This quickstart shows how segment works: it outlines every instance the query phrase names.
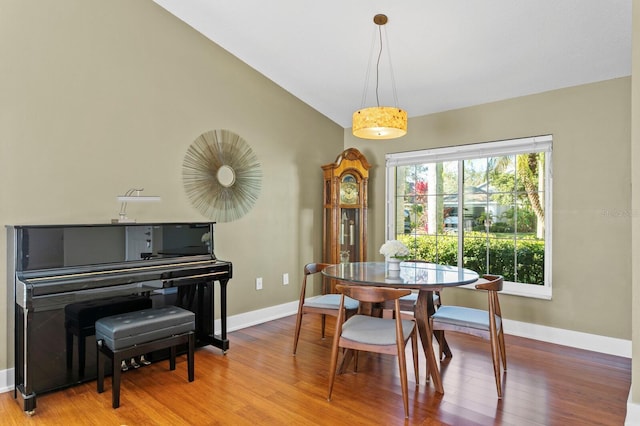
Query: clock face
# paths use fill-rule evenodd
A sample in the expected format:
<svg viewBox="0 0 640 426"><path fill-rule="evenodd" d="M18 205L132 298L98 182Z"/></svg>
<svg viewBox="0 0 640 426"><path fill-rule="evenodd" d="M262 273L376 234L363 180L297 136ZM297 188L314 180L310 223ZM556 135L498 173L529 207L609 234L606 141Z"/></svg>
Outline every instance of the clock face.
<svg viewBox="0 0 640 426"><path fill-rule="evenodd" d="M341 203L346 204L357 204L359 199L358 195L358 191L359 187L352 175L346 175L342 180L340 188L340 199Z"/></svg>

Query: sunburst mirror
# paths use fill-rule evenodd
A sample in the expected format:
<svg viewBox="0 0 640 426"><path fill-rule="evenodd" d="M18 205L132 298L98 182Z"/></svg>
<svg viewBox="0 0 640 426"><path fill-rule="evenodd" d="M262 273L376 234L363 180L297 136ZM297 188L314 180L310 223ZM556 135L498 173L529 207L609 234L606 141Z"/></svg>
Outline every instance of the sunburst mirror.
<svg viewBox="0 0 640 426"><path fill-rule="evenodd" d="M187 195L196 209L208 218L218 222L229 222L240 218L250 211L259 196L261 189L262 175L261 166L251 148L243 138L228 130L211 130L200 135L191 145L185 155L183 163L183 183Z"/></svg>

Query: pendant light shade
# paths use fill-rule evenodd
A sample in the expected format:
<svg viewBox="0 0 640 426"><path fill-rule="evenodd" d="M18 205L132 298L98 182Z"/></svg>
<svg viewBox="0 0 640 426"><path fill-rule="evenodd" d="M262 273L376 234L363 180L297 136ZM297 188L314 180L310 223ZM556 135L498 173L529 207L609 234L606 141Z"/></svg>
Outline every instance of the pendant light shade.
<svg viewBox="0 0 640 426"><path fill-rule="evenodd" d="M397 107L377 107L371 107L359 110L354 112L352 122L352 131L354 136L366 139L391 139L404 136L407 132L407 112Z"/></svg>
<svg viewBox="0 0 640 426"><path fill-rule="evenodd" d="M352 132L354 136L366 139L392 139L404 136L407 132L407 113L397 106L397 95L390 57L389 62L391 73L391 80L394 99L396 106L380 106L378 90L379 86L379 69L380 59L382 55L382 28L388 21L387 16L382 14L376 14L373 20L378 27L378 32L380 45L376 63L375 86L376 106L364 108L368 81L365 81L365 87L363 95L362 108L353 113L352 122ZM367 73L367 80L370 73L368 68Z"/></svg>

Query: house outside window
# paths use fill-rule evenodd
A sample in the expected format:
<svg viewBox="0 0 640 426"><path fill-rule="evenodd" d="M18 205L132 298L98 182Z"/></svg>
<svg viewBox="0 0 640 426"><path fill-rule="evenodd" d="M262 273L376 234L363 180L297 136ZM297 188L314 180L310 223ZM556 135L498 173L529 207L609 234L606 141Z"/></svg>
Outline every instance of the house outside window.
<svg viewBox="0 0 640 426"><path fill-rule="evenodd" d="M548 135L527 138L418 151L386 154L387 182L386 238L403 241L410 249L412 257L437 263L464 267L482 274L486 273L503 275L505 279L504 293L551 299L551 204L552 176L551 171L552 137Z"/></svg>

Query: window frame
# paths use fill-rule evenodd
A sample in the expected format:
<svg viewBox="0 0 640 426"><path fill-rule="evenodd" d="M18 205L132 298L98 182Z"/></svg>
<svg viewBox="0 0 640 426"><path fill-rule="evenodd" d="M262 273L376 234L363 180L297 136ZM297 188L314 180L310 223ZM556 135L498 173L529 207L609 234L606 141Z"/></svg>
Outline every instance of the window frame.
<svg viewBox="0 0 640 426"><path fill-rule="evenodd" d="M520 296L550 300L552 296L552 198L553 185L552 162L552 135L542 135L530 137L429 149L386 154L385 159L386 168L385 213L385 240L396 239L396 167L403 166L450 161L461 161L481 158L513 155L536 152L545 152L545 168L544 172L545 180L544 190L545 226L545 253L544 286L524 283L504 282L503 293ZM458 199L463 200L464 187L458 186ZM459 233L459 250L462 250L463 233ZM474 283L460 288L475 289ZM462 262L462 256L458 256L458 267Z"/></svg>

